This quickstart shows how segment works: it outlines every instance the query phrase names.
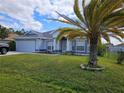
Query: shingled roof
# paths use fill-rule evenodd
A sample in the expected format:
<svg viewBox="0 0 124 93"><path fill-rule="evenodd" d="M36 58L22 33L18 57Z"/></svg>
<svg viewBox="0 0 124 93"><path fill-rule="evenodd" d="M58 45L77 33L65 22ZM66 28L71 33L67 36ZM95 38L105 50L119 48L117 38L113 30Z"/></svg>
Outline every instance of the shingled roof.
<svg viewBox="0 0 124 93"><path fill-rule="evenodd" d="M20 36L20 38L23 37L22 38L26 37L31 38L31 37L42 38L52 38L52 33L55 32L54 30L45 32L40 32L32 30L26 33L22 36Z"/></svg>
<svg viewBox="0 0 124 93"><path fill-rule="evenodd" d="M54 30L42 33L43 35L43 36L47 37L52 38L52 32L55 32L53 31Z"/></svg>

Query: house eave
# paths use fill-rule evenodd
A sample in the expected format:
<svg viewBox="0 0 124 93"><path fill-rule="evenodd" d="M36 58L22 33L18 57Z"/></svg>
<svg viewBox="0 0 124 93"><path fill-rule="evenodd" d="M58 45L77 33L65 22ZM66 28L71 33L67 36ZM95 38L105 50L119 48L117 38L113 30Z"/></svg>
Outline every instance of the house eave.
<svg viewBox="0 0 124 93"><path fill-rule="evenodd" d="M50 39L52 38L44 37L16 37L15 40L19 40L26 39L30 40L31 39Z"/></svg>

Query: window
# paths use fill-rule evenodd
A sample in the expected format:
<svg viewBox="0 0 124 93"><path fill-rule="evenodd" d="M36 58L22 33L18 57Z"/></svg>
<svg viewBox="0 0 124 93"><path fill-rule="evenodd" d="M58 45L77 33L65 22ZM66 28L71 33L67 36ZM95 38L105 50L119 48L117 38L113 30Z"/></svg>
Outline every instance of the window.
<svg viewBox="0 0 124 93"><path fill-rule="evenodd" d="M76 40L73 40L72 43L72 50L75 51L76 49Z"/></svg>
<svg viewBox="0 0 124 93"><path fill-rule="evenodd" d="M49 50L53 50L53 40L51 38L49 41L48 39L47 46L48 51Z"/></svg>
<svg viewBox="0 0 124 93"><path fill-rule="evenodd" d="M53 46L48 46L47 49L49 50L53 50Z"/></svg>
<svg viewBox="0 0 124 93"><path fill-rule="evenodd" d="M51 39L49 40L47 41L49 42L53 42L53 40Z"/></svg>
<svg viewBox="0 0 124 93"><path fill-rule="evenodd" d="M85 52L85 46L86 42L85 44L85 39L81 38L79 38L75 39L72 43L72 50L74 50L76 52Z"/></svg>
<svg viewBox="0 0 124 93"><path fill-rule="evenodd" d="M47 42L49 46L52 45L53 41L52 39L50 40L47 41Z"/></svg>
<svg viewBox="0 0 124 93"><path fill-rule="evenodd" d="M51 50L51 46L48 46L47 49L50 50Z"/></svg>
<svg viewBox="0 0 124 93"><path fill-rule="evenodd" d="M77 39L76 42L76 46L85 46L85 40L83 39Z"/></svg>
<svg viewBox="0 0 124 93"><path fill-rule="evenodd" d="M76 49L76 47L74 46L72 46L72 50L75 51Z"/></svg>
<svg viewBox="0 0 124 93"><path fill-rule="evenodd" d="M76 39L76 42L84 42L84 39Z"/></svg>
<svg viewBox="0 0 124 93"><path fill-rule="evenodd" d="M85 47L83 46L77 46L77 51L84 51L85 49Z"/></svg>

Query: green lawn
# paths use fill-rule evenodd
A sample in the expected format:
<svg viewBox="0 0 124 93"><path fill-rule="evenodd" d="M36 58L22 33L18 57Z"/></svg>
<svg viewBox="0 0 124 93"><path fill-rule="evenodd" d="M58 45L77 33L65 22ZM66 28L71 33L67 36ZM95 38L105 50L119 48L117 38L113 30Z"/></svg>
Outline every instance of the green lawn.
<svg viewBox="0 0 124 93"><path fill-rule="evenodd" d="M107 68L102 72L93 72L81 70L79 66L82 63L86 63L87 61L87 57L77 56L67 56L59 55L61 56L43 55L34 55L29 54L25 55L21 55L5 56L0 57L0 93L124 93L124 65L118 65L113 62L115 62L115 58L109 57L99 58L99 64L104 67Z"/></svg>

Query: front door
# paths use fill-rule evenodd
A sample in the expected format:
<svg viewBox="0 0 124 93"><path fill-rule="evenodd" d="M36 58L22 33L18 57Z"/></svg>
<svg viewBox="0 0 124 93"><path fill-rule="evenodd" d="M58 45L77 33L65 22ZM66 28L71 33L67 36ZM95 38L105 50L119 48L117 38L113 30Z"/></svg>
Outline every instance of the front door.
<svg viewBox="0 0 124 93"><path fill-rule="evenodd" d="M61 43L61 48L62 52L66 52L67 46L67 39L66 38L62 38Z"/></svg>

